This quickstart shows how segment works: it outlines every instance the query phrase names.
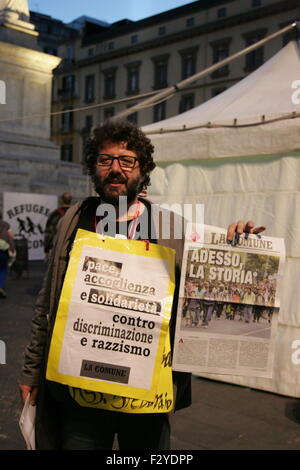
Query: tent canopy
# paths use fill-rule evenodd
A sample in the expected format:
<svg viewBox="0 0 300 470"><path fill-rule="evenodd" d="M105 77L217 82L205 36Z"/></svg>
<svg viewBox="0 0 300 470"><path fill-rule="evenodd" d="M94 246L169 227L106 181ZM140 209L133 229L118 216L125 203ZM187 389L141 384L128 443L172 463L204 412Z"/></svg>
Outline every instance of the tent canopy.
<svg viewBox="0 0 300 470"><path fill-rule="evenodd" d="M300 367L291 361L292 344L300 338L300 291L299 287L300 265L300 220L298 216L300 204L300 135L299 131L300 117L287 118L292 112L300 113L300 105L293 103L292 96L295 91L292 87L293 82L300 79L300 69L299 50L296 42L291 42L255 72L223 93L192 110L161 122L144 127L155 146L155 159L159 164L153 175L150 196L154 202L173 204L204 204L205 224L227 227L232 221L253 219L257 225L266 225L268 235L285 238L286 250L286 266L280 295L281 299L274 359L273 378L209 374L201 374L207 377L296 397L300 397ZM208 127L206 122L210 122L221 127ZM261 123L263 114L269 122ZM237 119L237 125L233 126L233 119Z"/></svg>

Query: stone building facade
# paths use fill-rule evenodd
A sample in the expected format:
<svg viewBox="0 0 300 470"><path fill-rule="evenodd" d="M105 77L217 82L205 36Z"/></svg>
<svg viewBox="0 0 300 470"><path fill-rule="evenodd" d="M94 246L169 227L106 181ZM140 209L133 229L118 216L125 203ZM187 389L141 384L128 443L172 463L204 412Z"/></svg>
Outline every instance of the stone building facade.
<svg viewBox="0 0 300 470"><path fill-rule="evenodd" d="M52 139L60 147L62 160L80 162L82 157L82 148L92 126L115 115L128 107L138 103L146 96L172 85L243 49L247 46L277 31L297 18L297 0L280 1L268 0L202 0L138 21L124 20L95 29L82 31L81 35L67 41L59 49L59 55L64 59L55 73L53 101L53 111L66 111L63 115L53 117ZM172 99L130 115L129 119L144 125L176 115L202 103L233 85L257 68L282 48L291 37L290 33L273 40L262 47L218 70L177 93ZM84 111L72 112L72 110L85 107Z"/></svg>

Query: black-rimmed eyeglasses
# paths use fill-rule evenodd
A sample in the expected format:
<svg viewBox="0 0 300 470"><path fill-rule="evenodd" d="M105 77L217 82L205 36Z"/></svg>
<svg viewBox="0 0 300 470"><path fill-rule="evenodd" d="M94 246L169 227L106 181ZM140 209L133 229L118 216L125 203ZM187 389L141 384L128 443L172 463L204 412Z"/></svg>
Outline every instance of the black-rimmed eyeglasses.
<svg viewBox="0 0 300 470"><path fill-rule="evenodd" d="M111 167L113 163L114 160L117 160L121 168L127 170L131 170L135 168L136 162L138 158L131 156L122 155L117 157L107 154L99 154L97 157L97 165L100 166L107 167Z"/></svg>

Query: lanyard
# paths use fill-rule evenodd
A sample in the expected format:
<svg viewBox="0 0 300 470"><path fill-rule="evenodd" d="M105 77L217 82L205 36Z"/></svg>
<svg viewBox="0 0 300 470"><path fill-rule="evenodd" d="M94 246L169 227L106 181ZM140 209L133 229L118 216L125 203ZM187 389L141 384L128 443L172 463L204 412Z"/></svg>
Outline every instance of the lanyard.
<svg viewBox="0 0 300 470"><path fill-rule="evenodd" d="M142 202L138 201L137 208L134 215L132 217L129 225L127 239L134 239L136 234L137 227L139 222L138 220L141 214L141 203ZM99 222L100 226L100 232L103 236L104 234L104 229L102 221L102 219L101 218ZM96 215L94 221L95 232L97 233L97 226Z"/></svg>

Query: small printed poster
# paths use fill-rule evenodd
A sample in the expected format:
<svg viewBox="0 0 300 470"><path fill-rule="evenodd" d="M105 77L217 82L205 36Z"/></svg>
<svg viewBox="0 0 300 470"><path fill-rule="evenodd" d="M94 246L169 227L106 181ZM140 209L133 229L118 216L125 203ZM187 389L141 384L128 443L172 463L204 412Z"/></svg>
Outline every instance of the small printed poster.
<svg viewBox="0 0 300 470"><path fill-rule="evenodd" d="M9 223L12 231L16 237L26 238L28 245L28 256L29 260L42 260L45 258L44 249L44 234L47 220L51 212L57 208L58 199L57 196L40 194L26 193L21 193L5 192L3 196L3 217L5 221Z"/></svg>

